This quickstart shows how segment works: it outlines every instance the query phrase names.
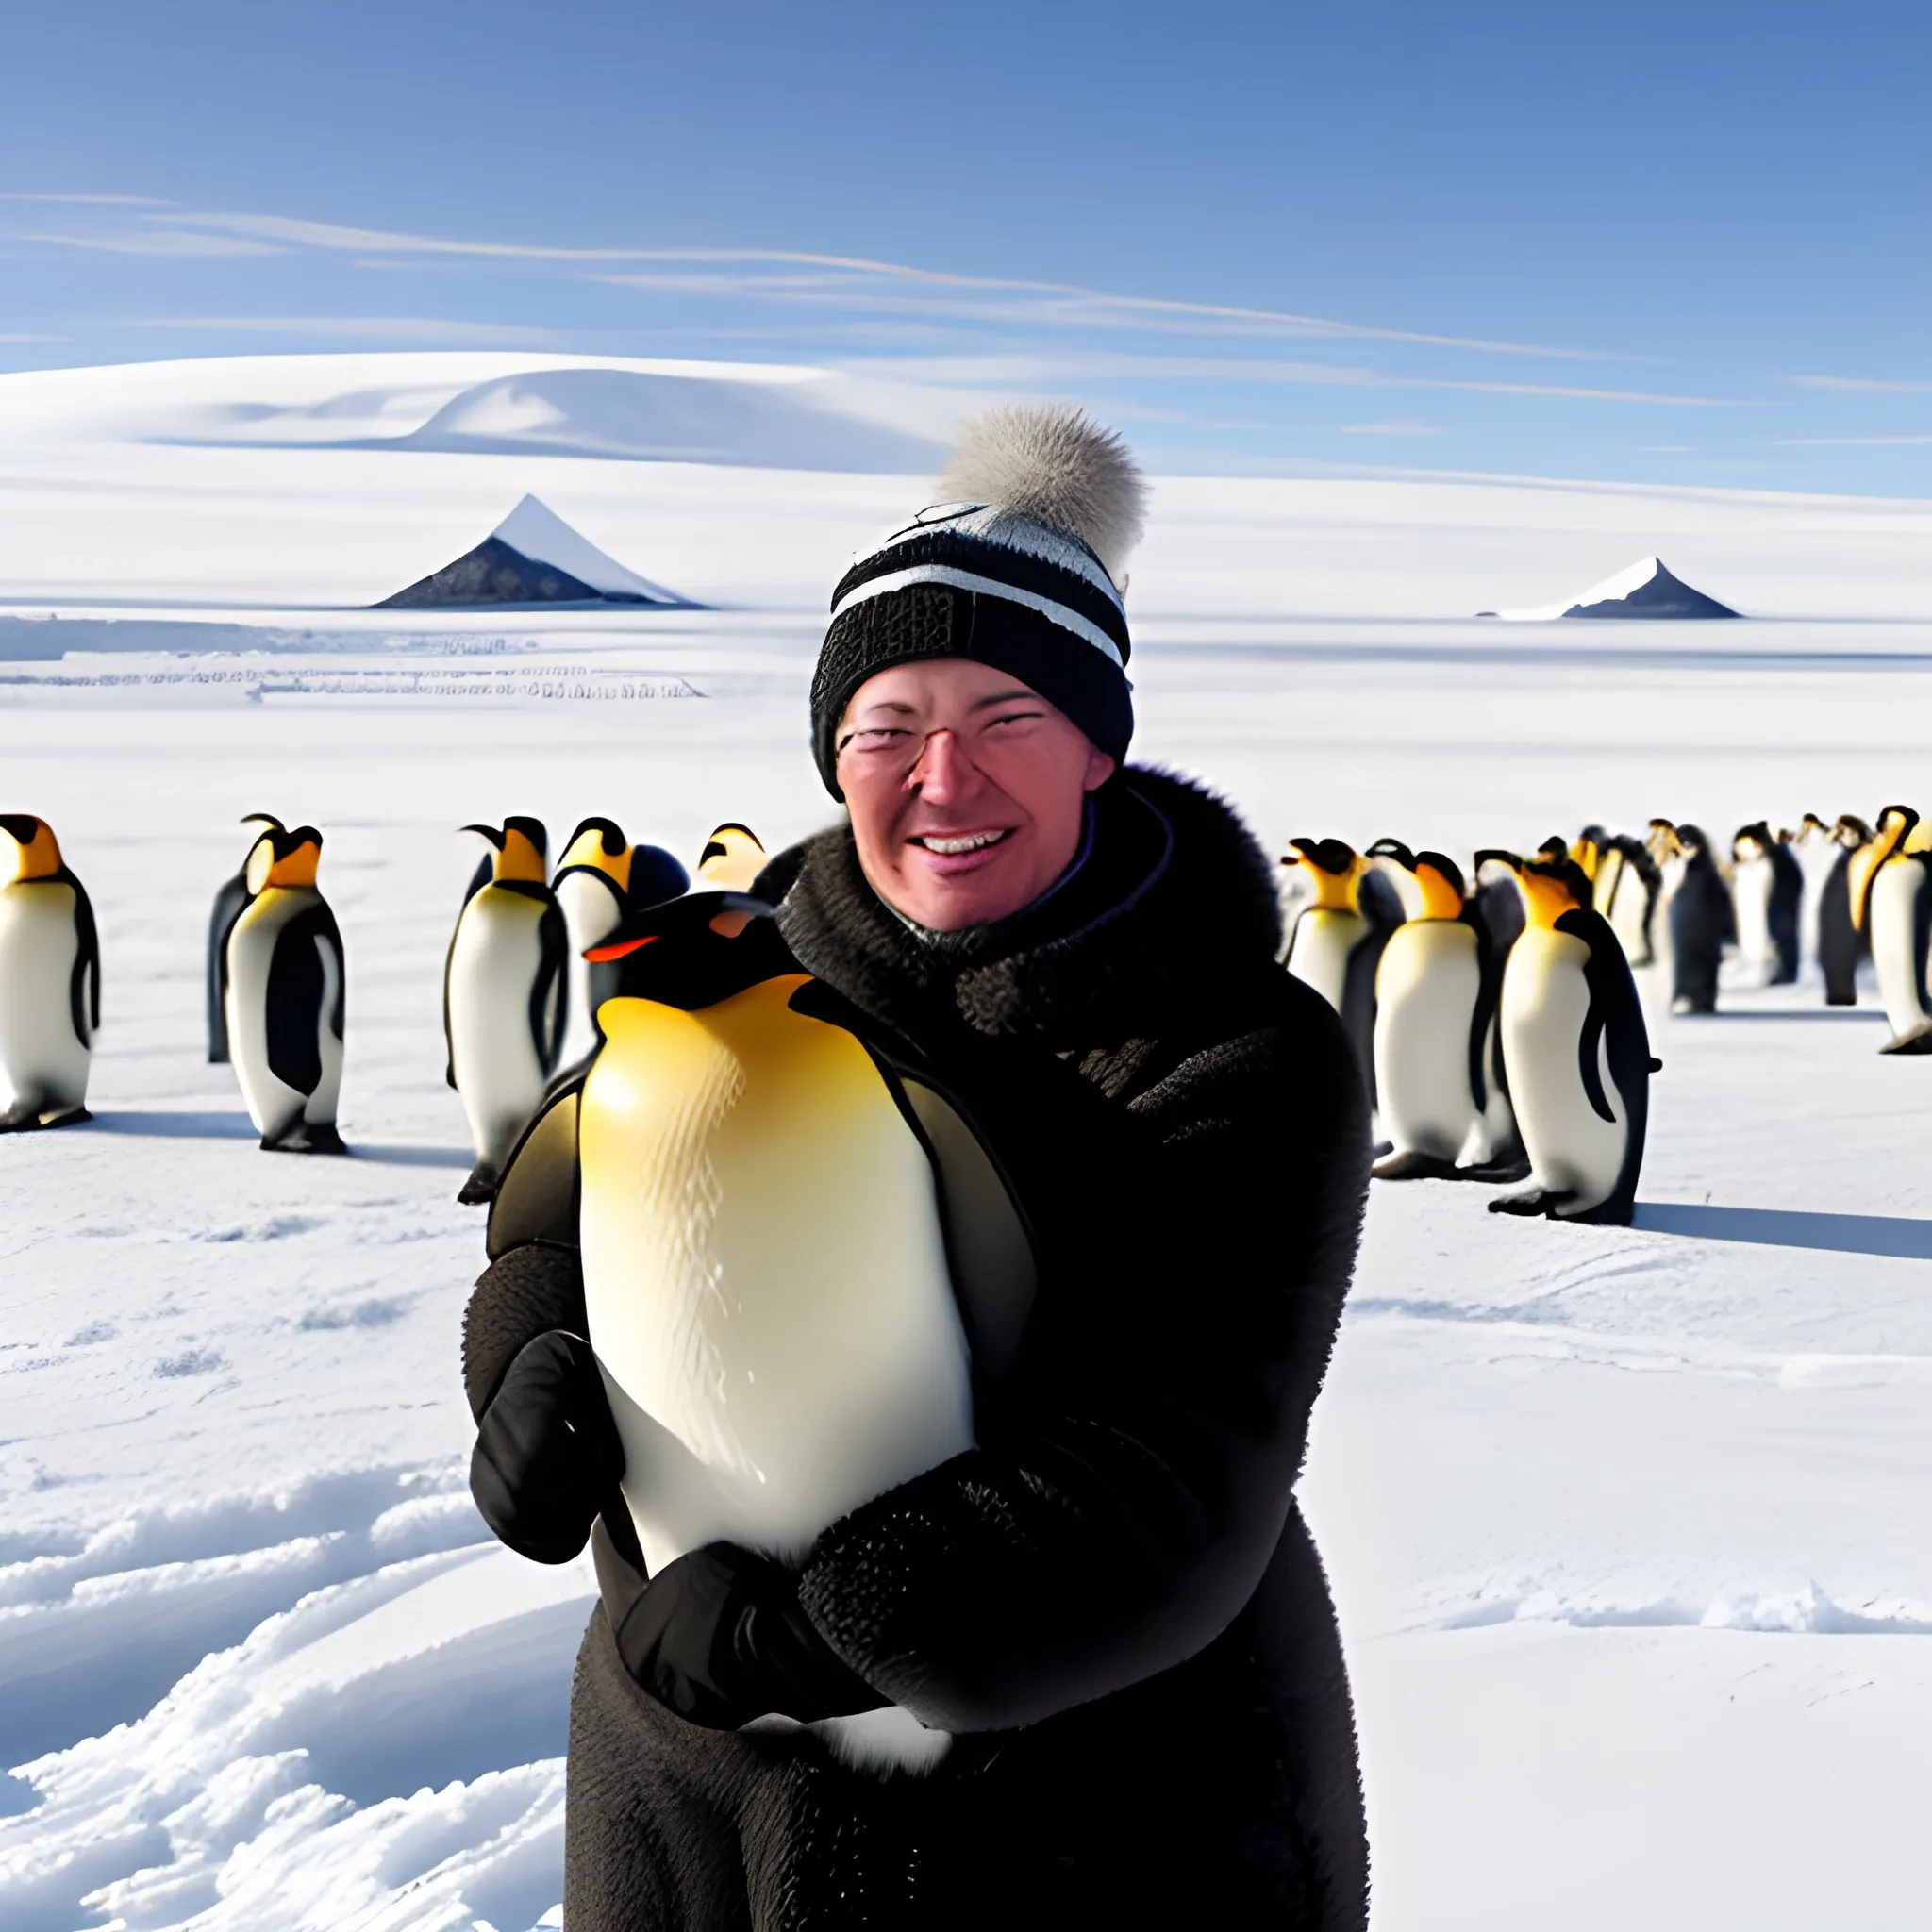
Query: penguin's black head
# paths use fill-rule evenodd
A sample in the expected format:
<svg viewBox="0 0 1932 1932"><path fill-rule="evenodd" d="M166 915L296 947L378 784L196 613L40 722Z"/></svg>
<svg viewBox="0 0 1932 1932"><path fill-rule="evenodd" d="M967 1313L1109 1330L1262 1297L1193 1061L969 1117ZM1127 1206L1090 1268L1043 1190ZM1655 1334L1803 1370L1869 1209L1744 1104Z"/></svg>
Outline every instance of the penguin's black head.
<svg viewBox="0 0 1932 1932"><path fill-rule="evenodd" d="M1709 861L1710 842L1700 827L1689 824L1675 826L1675 837L1679 847L1689 860L1694 862L1701 858Z"/></svg>
<svg viewBox="0 0 1932 1932"><path fill-rule="evenodd" d="M625 837L621 828L611 820L602 817L590 817L581 821L570 837L559 863L561 867L575 862L593 862L592 844L596 853L608 858L616 857L626 850Z"/></svg>
<svg viewBox="0 0 1932 1932"><path fill-rule="evenodd" d="M617 996L649 999L686 1010L701 1010L777 975L802 972L779 933L773 907L741 892L696 892L629 914L616 931L584 954L591 963L618 967Z"/></svg>
<svg viewBox="0 0 1932 1932"><path fill-rule="evenodd" d="M1733 860L1749 860L1769 854L1774 841L1767 821L1758 821L1742 826L1735 833L1732 844ZM1755 845L1757 850L1753 852L1745 849L1747 845Z"/></svg>
<svg viewBox="0 0 1932 1932"><path fill-rule="evenodd" d="M1493 847L1475 854L1476 869L1492 861L1507 867L1514 875L1528 917L1533 924L1551 927L1565 912L1591 908L1593 885L1582 867L1568 856L1559 840L1547 841L1536 858L1525 858ZM1552 845L1562 849L1552 853Z"/></svg>
<svg viewBox="0 0 1932 1932"><path fill-rule="evenodd" d="M51 877L62 871L62 860L55 835L44 821L33 814L0 814L0 830L14 841L18 849L16 876L20 881Z"/></svg>
<svg viewBox="0 0 1932 1932"><path fill-rule="evenodd" d="M630 848L630 867L626 901L629 910L640 911L687 893L691 881L683 864L670 852L657 845L640 844Z"/></svg>
<svg viewBox="0 0 1932 1932"><path fill-rule="evenodd" d="M263 832L249 854L246 868L246 882L251 892L258 894L269 888L314 888L323 842L323 833L309 824L287 830L276 824Z"/></svg>
<svg viewBox="0 0 1932 1932"><path fill-rule="evenodd" d="M1384 861L1383 869L1400 868L1397 884L1407 918L1460 918L1468 891L1460 867L1447 856L1436 851L1414 852L1399 841L1385 838L1369 846L1366 857L1373 861Z"/></svg>
<svg viewBox="0 0 1932 1932"><path fill-rule="evenodd" d="M764 868L767 858L766 850L752 829L738 822L726 822L714 828L700 855L696 869L699 877L715 890L745 891Z"/></svg>
<svg viewBox="0 0 1932 1932"><path fill-rule="evenodd" d="M491 876L498 881L528 881L541 884L546 875L547 832L541 822L527 816L507 817L500 828L485 824L471 824L460 828L483 837L496 849Z"/></svg>
<svg viewBox="0 0 1932 1932"><path fill-rule="evenodd" d="M1332 838L1319 840L1296 838L1290 841L1293 856L1283 855L1281 864L1291 866L1305 862L1313 870L1332 876L1345 874L1357 865L1357 855L1344 841Z"/></svg>
<svg viewBox="0 0 1932 1932"><path fill-rule="evenodd" d="M1837 844L1848 850L1854 850L1869 842L1873 836L1873 828L1856 815L1842 814L1835 822L1832 836Z"/></svg>

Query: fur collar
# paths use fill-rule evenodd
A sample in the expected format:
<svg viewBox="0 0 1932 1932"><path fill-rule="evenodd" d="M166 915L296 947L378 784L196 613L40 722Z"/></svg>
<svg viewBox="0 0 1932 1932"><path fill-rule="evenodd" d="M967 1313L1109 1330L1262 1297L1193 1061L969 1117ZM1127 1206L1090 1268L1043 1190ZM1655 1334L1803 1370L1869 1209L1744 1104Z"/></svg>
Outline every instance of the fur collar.
<svg viewBox="0 0 1932 1932"><path fill-rule="evenodd" d="M979 1034L1031 1039L1061 1051L1174 1030L1181 1010L1223 1009L1229 998L1251 1000L1280 949L1281 924L1273 870L1257 841L1229 807L1203 788L1172 774L1129 766L1094 795L1091 850L1045 899L1010 919L958 934L927 935L909 927L877 897L862 874L848 824L781 854L760 882L761 896L783 894L780 928L801 964L876 1018L916 1037L961 1022Z"/></svg>

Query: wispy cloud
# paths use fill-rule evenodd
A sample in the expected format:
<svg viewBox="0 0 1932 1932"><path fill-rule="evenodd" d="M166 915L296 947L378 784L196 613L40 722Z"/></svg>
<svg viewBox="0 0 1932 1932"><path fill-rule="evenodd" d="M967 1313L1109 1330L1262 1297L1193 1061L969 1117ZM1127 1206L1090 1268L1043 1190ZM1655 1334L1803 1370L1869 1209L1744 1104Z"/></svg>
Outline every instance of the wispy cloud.
<svg viewBox="0 0 1932 1932"><path fill-rule="evenodd" d="M434 346L471 343L487 346L543 348L555 345L558 334L547 328L467 320L408 317L376 317L197 316L190 317L131 319L125 325L151 330L205 331L278 336L292 335L348 341L423 343Z"/></svg>
<svg viewBox="0 0 1932 1932"><path fill-rule="evenodd" d="M143 208L160 208L174 206L170 202L151 196L105 193L0 192L0 201L8 202Z"/></svg>
<svg viewBox="0 0 1932 1932"><path fill-rule="evenodd" d="M869 258L773 249L580 247L466 240L366 228L271 214L205 211L172 215L176 224L296 246L370 256L451 256L584 267L598 264L663 264L663 268L599 277L649 290L762 299L850 301L868 283L927 291L948 291L1026 297L1029 318L1041 304L1058 305L1070 319L1094 324L1110 316L1141 328L1212 324L1228 332L1291 333L1311 337L1399 342L1541 358L1604 359L1603 352L1361 324L1284 310L1122 293L1047 280L972 275Z"/></svg>
<svg viewBox="0 0 1932 1932"><path fill-rule="evenodd" d="M1407 421L1394 421L1343 425L1341 433L1350 435L1406 438L1436 436L1444 433L1441 426Z"/></svg>
<svg viewBox="0 0 1932 1932"><path fill-rule="evenodd" d="M898 358L845 366L932 382L1011 386L1123 380L1191 380L1464 391L1697 408L1735 408L1750 406L1736 399L1557 384L1397 375L1360 365L1232 358L1133 356L1098 351L1044 356L952 356Z"/></svg>
<svg viewBox="0 0 1932 1932"><path fill-rule="evenodd" d="M1777 441L1777 447L1846 447L1932 444L1932 434L1885 435L1781 439Z"/></svg>
<svg viewBox="0 0 1932 1932"><path fill-rule="evenodd" d="M1899 393L1932 392L1932 380L1897 380L1811 375L1789 376L1785 381L1797 386L1825 390Z"/></svg>
<svg viewBox="0 0 1932 1932"><path fill-rule="evenodd" d="M288 251L270 243L240 237L174 228L153 228L104 234L13 231L0 231L0 242L37 243L97 252L135 256L222 258L282 255Z"/></svg>

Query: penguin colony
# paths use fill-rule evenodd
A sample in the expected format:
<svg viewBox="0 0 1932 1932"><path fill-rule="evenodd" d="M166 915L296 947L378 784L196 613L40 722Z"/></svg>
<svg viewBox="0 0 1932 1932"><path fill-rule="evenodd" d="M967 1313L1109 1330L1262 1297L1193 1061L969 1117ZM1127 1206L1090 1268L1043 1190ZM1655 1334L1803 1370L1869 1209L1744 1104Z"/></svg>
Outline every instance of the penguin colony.
<svg viewBox="0 0 1932 1932"><path fill-rule="evenodd" d="M1888 806L1872 824L1851 814L1774 832L1763 819L1740 827L1722 850L1700 827L1654 819L1641 838L1588 825L1574 841L1554 836L1533 854L1481 850L1468 875L1453 858L1383 838L1360 852L1337 838L1295 838L1284 857L1297 907L1283 962L1335 1008L1355 1045L1378 1123L1377 1179L1462 1179L1511 1185L1489 1203L1491 1211L1622 1225L1630 1222L1644 1146L1652 1058L1636 974L1659 974L1677 1015L1715 1012L1723 985L1746 989L1795 983L1815 964L1826 1005L1856 1005L1860 964L1869 961L1891 1033L1883 1053L1932 1054L1932 828L1909 807Z"/></svg>
<svg viewBox="0 0 1932 1932"><path fill-rule="evenodd" d="M1795 831L1756 820L1718 841L1698 826L1654 818L1641 836L1593 825L1524 855L1485 850L1467 872L1452 858L1384 838L1359 852L1338 838L1295 838L1282 859L1296 906L1284 963L1334 1006L1355 1044L1385 1141L1375 1173L1384 1179L1462 1178L1520 1184L1493 1208L1584 1221L1627 1221L1641 1154L1651 1061L1632 973L1659 974L1678 1015L1714 1012L1724 987L1791 985L1814 968L1826 1005L1856 1006L1861 972L1870 975L1890 1031L1885 1054L1932 1054L1932 823L1906 805L1888 805L1873 818L1807 814ZM447 1072L469 1121L476 1163L458 1198L482 1204L553 1083L584 1066L604 1041L597 1016L622 976L599 948L626 923L691 891L746 892L767 856L747 826L724 823L703 844L692 875L662 847L631 844L609 818L583 819L550 869L546 830L534 818L463 827L489 844L460 905L444 971ZM317 883L324 834L253 812L250 845L211 906L207 954L208 1059L229 1064L265 1150L338 1154L347 974L341 934ZM91 902L45 821L29 814L0 815L0 1132L84 1123L92 1042L100 1019L100 950Z"/></svg>

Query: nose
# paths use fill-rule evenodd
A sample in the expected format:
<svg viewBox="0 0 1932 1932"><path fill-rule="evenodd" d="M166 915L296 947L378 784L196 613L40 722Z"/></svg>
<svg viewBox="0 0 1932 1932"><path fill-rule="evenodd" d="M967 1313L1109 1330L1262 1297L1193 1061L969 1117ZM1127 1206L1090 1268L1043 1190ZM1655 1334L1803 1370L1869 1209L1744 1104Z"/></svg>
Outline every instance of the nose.
<svg viewBox="0 0 1932 1932"><path fill-rule="evenodd" d="M937 805L955 803L968 791L974 773L952 728L942 728L928 734L908 779L908 789L916 789L925 802Z"/></svg>

